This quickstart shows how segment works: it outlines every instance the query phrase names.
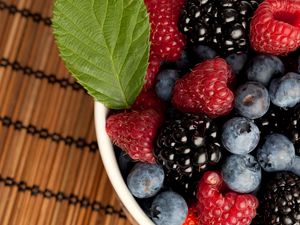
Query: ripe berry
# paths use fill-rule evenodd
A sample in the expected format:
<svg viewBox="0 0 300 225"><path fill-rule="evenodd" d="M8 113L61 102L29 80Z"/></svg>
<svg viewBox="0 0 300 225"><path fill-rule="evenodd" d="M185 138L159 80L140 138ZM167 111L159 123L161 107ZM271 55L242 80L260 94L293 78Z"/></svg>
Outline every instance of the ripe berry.
<svg viewBox="0 0 300 225"><path fill-rule="evenodd" d="M270 104L270 98L267 89L261 84L257 82L247 82L238 88L236 92L235 104L235 108L239 114L250 119L256 119L261 117L268 111Z"/></svg>
<svg viewBox="0 0 300 225"><path fill-rule="evenodd" d="M186 218L188 213L188 207L184 199L178 194L174 192L170 191L165 191L167 192L163 192L156 196L152 204L151 209L151 217L153 221L154 221L156 225L182 225Z"/></svg>
<svg viewBox="0 0 300 225"><path fill-rule="evenodd" d="M157 111L157 112L164 113L166 109L166 105L165 104L156 94L154 90L146 91L142 90L142 92L141 92L132 106L131 109L136 110L142 110L153 109Z"/></svg>
<svg viewBox="0 0 300 225"><path fill-rule="evenodd" d="M201 225L221 224L232 225L249 225L256 214L256 209L258 206L258 201L253 195L245 194L239 194L232 192L222 193L221 191L224 187L224 183L220 174L217 172L210 171L205 173L200 182L198 186L198 192L197 196L198 200L198 211Z"/></svg>
<svg viewBox="0 0 300 225"><path fill-rule="evenodd" d="M238 75L242 70L247 61L248 57L249 56L245 53L233 53L226 57L226 60L227 62L231 67L234 73L234 74Z"/></svg>
<svg viewBox="0 0 300 225"><path fill-rule="evenodd" d="M260 201L261 205L259 209L260 221L259 225L263 224L266 225L293 225L300 224L300 202L299 198L300 192L300 177L291 173L285 172L276 173L270 174L270 176L262 186L262 190L260 192Z"/></svg>
<svg viewBox="0 0 300 225"><path fill-rule="evenodd" d="M157 81L155 87L156 93L158 97L165 101L169 101L171 99L173 88L177 79L179 78L179 74L177 70L171 70L169 69L160 71L157 77Z"/></svg>
<svg viewBox="0 0 300 225"><path fill-rule="evenodd" d="M215 0L188 0L185 5L179 22L180 31L186 35L188 40L192 45L196 46L200 44L209 46L209 47L214 49L221 54L226 56L233 53L245 52L249 46L248 34L251 17L258 4L262 0L245 0L241 1Z"/></svg>
<svg viewBox="0 0 300 225"><path fill-rule="evenodd" d="M187 74L176 82L173 92L172 102L175 107L184 112L197 113L204 113L211 117L216 117L227 114L232 110L233 106L234 96L228 86L233 76L232 71L226 61L220 58L216 58L214 59L208 60L196 66L191 73Z"/></svg>
<svg viewBox="0 0 300 225"><path fill-rule="evenodd" d="M270 96L270 98L273 104L284 108L289 107L293 107L298 103L300 102L300 74L294 73L293 74L292 72L287 74L279 79L275 79L271 82L269 90Z"/></svg>
<svg viewBox="0 0 300 225"><path fill-rule="evenodd" d="M261 166L265 171L270 172L281 171L285 171L289 170L292 166L294 161L295 155L295 150L293 144L288 138L283 135L279 134L274 134L267 136L265 141L261 148L260 147L257 153L257 158Z"/></svg>
<svg viewBox="0 0 300 225"><path fill-rule="evenodd" d="M164 172L161 166L156 164L137 163L132 169L129 174L127 178L127 184L129 189L134 196L138 198L148 198L153 196L157 194L160 189L162 188L164 179Z"/></svg>
<svg viewBox="0 0 300 225"><path fill-rule="evenodd" d="M241 193L249 193L257 190L261 182L261 168L259 164L256 160L252 155L247 154L245 155L232 155L228 157L222 167L222 176L224 181L231 190Z"/></svg>
<svg viewBox="0 0 300 225"><path fill-rule="evenodd" d="M151 30L150 38L151 44L151 50L152 54L156 56L161 60L171 61L175 61L179 59L184 48L185 44L185 39L183 34L179 32L177 25L178 18L183 5L183 1L178 1L163 0L159 1L146 1L146 5L150 16Z"/></svg>
<svg viewBox="0 0 300 225"><path fill-rule="evenodd" d="M161 63L161 60L156 57L152 55L150 55L149 62L145 79L145 83L143 88L145 92L146 91L150 90L154 85L155 83L156 76L159 71Z"/></svg>
<svg viewBox="0 0 300 225"><path fill-rule="evenodd" d="M260 4L253 17L251 21L250 30L250 41L252 46L254 50L258 52L271 54L276 55L284 55L297 49L300 45L300 3L296 0L267 0Z"/></svg>
<svg viewBox="0 0 300 225"><path fill-rule="evenodd" d="M223 127L222 138L222 142L225 148L229 151L234 154L245 154L249 153L255 149L259 141L260 137L260 132L258 128L255 124L255 123L248 119L241 117L235 117L226 122Z"/></svg>
<svg viewBox="0 0 300 225"><path fill-rule="evenodd" d="M277 57L276 56L266 55L258 55L251 59L251 60L246 70L246 73L249 80L259 82L266 86L270 83L271 79L279 75L283 75L285 70L283 62Z"/></svg>
<svg viewBox="0 0 300 225"><path fill-rule="evenodd" d="M167 184L180 193L189 197L195 193L195 185L198 181L203 171L219 162L221 158L221 146L219 138L219 133L216 125L213 121L203 114L195 115L193 114L175 113L175 115L167 120L161 127L157 137L154 153L158 163L162 164L165 171Z"/></svg>
<svg viewBox="0 0 300 225"><path fill-rule="evenodd" d="M119 147L129 155L132 159L150 163L154 163L155 161L153 153L153 143L156 136L157 131L162 122L163 118L161 114L156 111L152 109L128 112L124 112L112 115L107 119L106 124L106 131L113 143Z"/></svg>
<svg viewBox="0 0 300 225"><path fill-rule="evenodd" d="M212 59L216 57L217 56L217 52L213 49L208 46L204 45L199 45L195 47L193 51L197 58L197 61L200 62L210 59Z"/></svg>
<svg viewBox="0 0 300 225"><path fill-rule="evenodd" d="M195 207L190 207L188 211L188 213L187 217L185 221L182 225L200 225L199 221L198 216L197 208Z"/></svg>

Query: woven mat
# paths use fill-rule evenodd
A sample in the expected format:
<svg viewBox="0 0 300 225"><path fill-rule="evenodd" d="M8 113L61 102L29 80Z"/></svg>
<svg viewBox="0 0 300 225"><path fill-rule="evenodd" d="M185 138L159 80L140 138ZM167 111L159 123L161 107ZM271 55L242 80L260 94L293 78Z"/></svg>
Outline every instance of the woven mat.
<svg viewBox="0 0 300 225"><path fill-rule="evenodd" d="M85 224L122 225L130 225L121 209L120 204L114 193L101 162L94 131L93 108L93 101L80 86L72 79L59 56L51 30L51 13L54 0L0 0L0 225L81 225Z"/></svg>

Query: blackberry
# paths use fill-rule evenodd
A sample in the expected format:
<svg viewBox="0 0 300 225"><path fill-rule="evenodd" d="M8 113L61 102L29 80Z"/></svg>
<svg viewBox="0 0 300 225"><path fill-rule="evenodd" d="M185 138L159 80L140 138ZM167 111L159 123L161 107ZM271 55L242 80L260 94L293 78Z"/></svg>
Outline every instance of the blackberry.
<svg viewBox="0 0 300 225"><path fill-rule="evenodd" d="M219 133L216 126L211 119L206 116L201 114L197 115L186 113L187 114L177 112L162 126L159 132L154 149L155 156L158 163L162 164L165 171L167 184L176 191L182 194L186 197L190 197L195 194L196 183L200 180L201 172L208 168L208 166L218 163L221 158L221 147Z"/></svg>
<svg viewBox="0 0 300 225"><path fill-rule="evenodd" d="M286 129L287 123L287 117L288 111L284 109L271 104L269 109L267 113L262 117L255 120L255 123L258 127L261 132L261 137L263 137L269 135L273 133L280 133L284 134Z"/></svg>
<svg viewBox="0 0 300 225"><path fill-rule="evenodd" d="M261 0L187 0L179 21L179 30L186 35L189 42L191 42L193 45L204 44L214 48L222 55L228 55L232 53L238 53L247 51L249 44L248 38L250 19Z"/></svg>
<svg viewBox="0 0 300 225"><path fill-rule="evenodd" d="M259 213L261 221L261 224L272 225L296 225L300 224L300 177L292 173L285 172L281 172L270 175L272 176L267 182L261 192L260 204Z"/></svg>
<svg viewBox="0 0 300 225"><path fill-rule="evenodd" d="M290 109L284 109L279 107L272 104L268 112L264 116L260 118L255 120L255 123L258 127L261 132L261 137L263 137L273 133L280 133L285 135L293 142L297 155L300 155L300 104Z"/></svg>

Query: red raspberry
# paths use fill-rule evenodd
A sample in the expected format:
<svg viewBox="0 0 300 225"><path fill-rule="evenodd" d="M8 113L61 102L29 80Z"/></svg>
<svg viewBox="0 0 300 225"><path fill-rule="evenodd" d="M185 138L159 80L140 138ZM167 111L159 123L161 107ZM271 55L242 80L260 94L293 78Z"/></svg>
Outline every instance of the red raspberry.
<svg viewBox="0 0 300 225"><path fill-rule="evenodd" d="M182 0L178 1L172 0L166 0L156 1L158 0L151 1L147 0L146 3L148 11L150 16L151 30L150 40L151 42L151 51L162 60L170 61L174 61L178 60L181 56L182 51L185 45L185 41L184 36L178 29L177 24L184 1Z"/></svg>
<svg viewBox="0 0 300 225"><path fill-rule="evenodd" d="M296 0L265 0L257 9L254 14L253 18L250 25L250 41L252 46L256 51L276 55L284 55L295 50L300 47L300 1Z"/></svg>
<svg viewBox="0 0 300 225"><path fill-rule="evenodd" d="M256 210L258 206L258 201L255 196L248 194L238 194L233 192L229 192L223 195L220 191L224 188L224 184L221 176L218 172L208 171L204 175L199 183L197 196L198 200L198 210L200 222L203 225L209 225L213 224L218 225L249 225L254 217L256 216Z"/></svg>
<svg viewBox="0 0 300 225"><path fill-rule="evenodd" d="M197 208L195 207L190 207L188 211L188 213L187 217L185 221L182 225L200 225L198 215Z"/></svg>
<svg viewBox="0 0 300 225"><path fill-rule="evenodd" d="M208 60L196 66L191 73L187 74L181 79L176 82L173 92L172 101L175 107L184 112L197 113L204 113L211 117L215 117L227 114L231 111L233 107L234 95L227 86L232 79L232 72L229 66L224 59L218 58L214 59Z"/></svg>
<svg viewBox="0 0 300 225"><path fill-rule="evenodd" d="M149 60L149 64L148 66L146 75L145 79L145 83L143 87L143 88L145 91L149 90L153 87L155 83L156 75L158 74L160 67L161 61L156 57L151 54Z"/></svg>
<svg viewBox="0 0 300 225"><path fill-rule="evenodd" d="M150 163L154 163L155 161L153 153L153 143L156 136L157 131L163 120L161 114L152 109L147 109L149 110L126 112L120 113L111 116L107 119L106 124L106 131L112 142L126 152L132 159Z"/></svg>
<svg viewBox="0 0 300 225"><path fill-rule="evenodd" d="M158 112L164 113L166 109L166 105L165 104L156 94L154 90L149 90L151 91L143 91L140 93L132 107L132 109L137 110L153 109L157 111Z"/></svg>
<svg viewBox="0 0 300 225"><path fill-rule="evenodd" d="M170 18L175 21L178 21L179 17L180 17L181 11L184 5L185 1L186 0L144 0L145 3L147 7L147 9L150 15L150 21L155 20L156 17L162 15L169 15L173 16Z"/></svg>

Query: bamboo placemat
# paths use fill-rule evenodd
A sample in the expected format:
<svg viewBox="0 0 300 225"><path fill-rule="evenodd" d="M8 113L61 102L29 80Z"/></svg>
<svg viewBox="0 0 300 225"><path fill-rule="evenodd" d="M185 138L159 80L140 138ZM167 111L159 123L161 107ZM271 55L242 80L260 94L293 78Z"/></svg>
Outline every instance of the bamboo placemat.
<svg viewBox="0 0 300 225"><path fill-rule="evenodd" d="M96 224L111 225L129 225L120 206L104 170L99 154L94 131L93 108L93 101L80 86L72 79L59 56L51 29L51 20L53 0L0 0L0 225L92 225Z"/></svg>

